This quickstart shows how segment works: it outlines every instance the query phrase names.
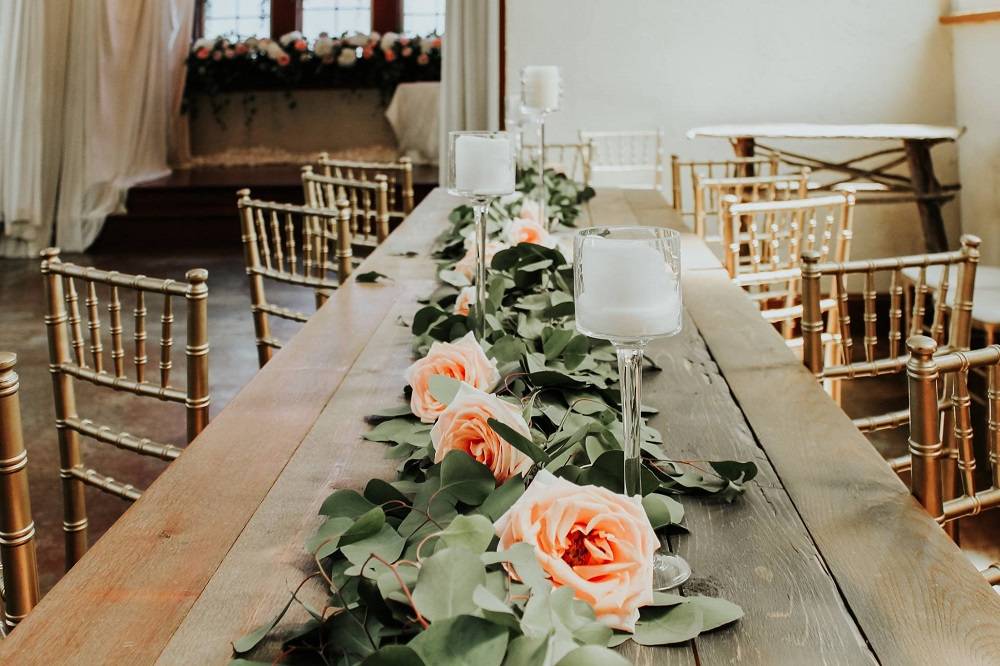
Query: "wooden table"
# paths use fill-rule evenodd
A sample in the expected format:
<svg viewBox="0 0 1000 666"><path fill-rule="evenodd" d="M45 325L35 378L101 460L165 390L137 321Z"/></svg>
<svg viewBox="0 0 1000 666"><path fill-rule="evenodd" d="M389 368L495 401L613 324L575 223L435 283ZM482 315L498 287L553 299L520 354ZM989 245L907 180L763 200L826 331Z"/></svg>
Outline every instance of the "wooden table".
<svg viewBox="0 0 1000 666"><path fill-rule="evenodd" d="M656 420L673 455L691 459L720 458L754 460L761 469L758 478L733 505L692 498L684 500L691 534L679 540L679 550L695 570L684 592L718 594L741 604L747 614L739 623L677 647L629 648L628 656L641 664L1000 664L1000 599L912 498L876 452L789 351L697 237L684 238L686 325L683 334L655 345L652 352L664 371L647 374L645 402L662 409ZM394 466L380 445L363 442L364 416L401 396L403 369L411 362L408 320L436 282L428 251L454 201L439 190L430 195L363 267L395 278L375 285L346 284L302 329L42 601L9 640L0 641L0 662L23 664L224 664L231 658L229 642L273 617L310 566L302 544L317 524L316 509L333 487L359 488L372 476L390 477ZM667 206L658 193L603 191L591 206L597 222L661 224ZM271 642L260 657L269 659L278 646ZM295 611L281 627L304 620Z"/></svg>
<svg viewBox="0 0 1000 666"><path fill-rule="evenodd" d="M860 194L871 195L860 198L860 202L887 203L913 200L918 206L927 252L947 251L947 240L940 208L942 204L953 199L960 186L956 184L940 184L935 176L930 148L937 143L957 140L965 130L961 128L915 124L850 124L765 123L721 125L693 128L686 133L689 138L705 137L730 139L737 156L753 156L757 149L779 154L784 162L793 165L836 172L839 179L825 186L861 181ZM898 146L869 153L841 162L832 162L759 144L761 139L883 140L900 142ZM890 172L891 169L905 163L910 172L908 176ZM880 161L872 166L871 161L876 159Z"/></svg>

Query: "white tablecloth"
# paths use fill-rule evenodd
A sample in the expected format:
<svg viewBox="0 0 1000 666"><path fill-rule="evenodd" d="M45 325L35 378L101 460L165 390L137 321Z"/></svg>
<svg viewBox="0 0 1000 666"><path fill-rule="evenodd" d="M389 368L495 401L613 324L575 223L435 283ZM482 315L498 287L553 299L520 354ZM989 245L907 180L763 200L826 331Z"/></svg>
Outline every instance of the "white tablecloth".
<svg viewBox="0 0 1000 666"><path fill-rule="evenodd" d="M401 152L418 164L438 164L438 143L440 82L413 82L398 85L385 115L396 136Z"/></svg>

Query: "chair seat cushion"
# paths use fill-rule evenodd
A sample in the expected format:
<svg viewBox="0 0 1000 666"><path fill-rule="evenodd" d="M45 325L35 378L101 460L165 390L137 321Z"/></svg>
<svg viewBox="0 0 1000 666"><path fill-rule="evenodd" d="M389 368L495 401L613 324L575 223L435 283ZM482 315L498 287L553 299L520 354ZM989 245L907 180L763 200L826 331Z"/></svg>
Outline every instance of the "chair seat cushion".
<svg viewBox="0 0 1000 666"><path fill-rule="evenodd" d="M988 324L1000 324L1000 267L986 266L979 265L977 269L973 301L973 320ZM936 288L940 285L943 269L942 265L936 265L926 268L926 280L929 287ZM948 300L949 304L953 304L955 295L955 286L958 280L958 266L952 264L949 268L949 287ZM906 278L915 283L919 278L920 268L904 268L902 272Z"/></svg>

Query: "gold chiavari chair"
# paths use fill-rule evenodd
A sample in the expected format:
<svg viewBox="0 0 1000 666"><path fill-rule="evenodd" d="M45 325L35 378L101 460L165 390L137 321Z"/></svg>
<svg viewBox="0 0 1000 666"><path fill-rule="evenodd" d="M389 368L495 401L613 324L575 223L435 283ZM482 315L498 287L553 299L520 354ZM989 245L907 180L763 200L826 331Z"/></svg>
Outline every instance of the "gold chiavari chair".
<svg viewBox="0 0 1000 666"><path fill-rule="evenodd" d="M183 282L123 274L61 262L58 248L42 250L41 271L46 290L47 306L46 319L54 393L63 495L67 569L87 551L87 519L83 488L88 485L131 502L142 494L139 489L83 466L79 435L135 453L172 462L183 449L101 425L77 415L74 380L143 397L182 404L186 407L188 442L194 439L208 423L210 398L208 378L207 271L198 268L188 271ZM184 298L187 312L186 355L186 387L180 390L171 383L173 338L173 298ZM163 295L158 383L146 377L147 356L146 296L157 294ZM134 292L134 378L127 375L122 320L121 291ZM106 367L102 341L98 284L109 291L110 367ZM90 345L85 344L76 280L82 281Z"/></svg>
<svg viewBox="0 0 1000 666"><path fill-rule="evenodd" d="M720 221L723 240L723 264L735 283L744 288L769 322L780 325L785 338L792 340L795 323L801 318L802 310L800 299L802 252L816 251L822 260L848 261L853 230L854 195L847 192L812 198L742 203L734 195L724 195L721 202ZM827 298L824 308L833 307L833 301Z"/></svg>
<svg viewBox="0 0 1000 666"><path fill-rule="evenodd" d="M959 519L1000 507L1000 344L978 349L940 353L936 340L926 336L912 336L907 341L909 356L906 367L908 375L911 473L911 492L937 522L947 528L956 526ZM969 381L970 372L974 369L986 372L988 427L986 437L989 472L989 487L977 489ZM983 572L991 584L1000 584L1000 566L993 564ZM959 478L957 488L951 489L949 476L953 470ZM946 398L943 410L941 396Z"/></svg>
<svg viewBox="0 0 1000 666"><path fill-rule="evenodd" d="M371 162L331 159L326 152L320 154L318 165L321 175L349 180L374 181L378 175L385 176L387 187L387 206L390 219L402 220L411 212L414 206L413 163L409 157L402 157L396 162Z"/></svg>
<svg viewBox="0 0 1000 666"><path fill-rule="evenodd" d="M385 175L376 175L372 181L358 180L315 174L311 166L303 166L301 172L306 205L315 208L336 209L344 206L338 206L338 202L344 202L350 214L350 227L352 242L360 246L370 246L382 243L387 238L390 231L388 204L388 187Z"/></svg>
<svg viewBox="0 0 1000 666"><path fill-rule="evenodd" d="M313 289L316 309L324 304L332 292L353 270L353 255L351 243L351 208L349 202L340 200L333 209L293 205L251 199L249 188L238 191L246 272L250 283L251 301L259 363L262 368L282 344L271 333L270 316L303 323L309 319L308 314L268 302L265 292L265 280Z"/></svg>
<svg viewBox="0 0 1000 666"><path fill-rule="evenodd" d="M3 631L4 635L14 628L38 602L40 596L35 541L35 529L32 517L27 469L27 454L23 443L19 399L19 379L14 369L18 358L14 353L0 351L0 563L2 567Z"/></svg>
<svg viewBox="0 0 1000 666"><path fill-rule="evenodd" d="M803 359L806 366L820 380L849 380L903 373L908 359L901 341L929 329L941 353L969 349L973 296L980 241L976 236L962 236L962 249L955 251L932 254L837 263L821 263L818 252L803 253L802 276L802 303ZM836 364L826 364L821 333L825 328L821 306L823 295L821 282L825 279L832 283L832 292L836 295L835 324ZM852 278L860 282L863 305L863 360L856 360L848 297ZM863 432L901 427L907 423L909 411L901 410L888 413L855 418L854 423ZM879 341L877 307L879 300L877 286L888 281L888 329L886 341ZM957 268L955 283L950 283L946 277L937 287L929 304L926 276L935 269L947 268ZM905 304L903 273L910 268L917 269L918 287L910 304ZM903 471L909 467L909 456L890 459L892 469Z"/></svg>
<svg viewBox="0 0 1000 666"><path fill-rule="evenodd" d="M744 202L775 201L806 198L808 194L810 170L806 168L799 173L793 174L741 177L726 177L718 178L704 177L697 173L693 173L694 205L694 218L693 229L697 235L708 242L722 242L719 217L722 196L731 195ZM714 222L714 229L709 229L710 222Z"/></svg>
<svg viewBox="0 0 1000 666"><path fill-rule="evenodd" d="M663 190L665 163L663 152L664 144L663 129L647 131L597 131L579 130L579 143L589 145L589 164L587 170L588 181L592 181L601 174L615 174L614 185L621 188ZM634 182L620 182L617 177L623 174L634 174L641 179Z"/></svg>
<svg viewBox="0 0 1000 666"><path fill-rule="evenodd" d="M591 144L587 142L565 143L552 144L546 143L544 161L546 169L555 169L564 173L570 178L581 183L587 187L590 182L590 162ZM538 144L522 144L520 151L520 164L531 165L536 164Z"/></svg>
<svg viewBox="0 0 1000 666"><path fill-rule="evenodd" d="M683 160L675 154L670 156L671 186L671 206L691 228L695 228L696 175L702 179L723 178L741 178L779 175L779 160L777 156L736 157L725 160Z"/></svg>

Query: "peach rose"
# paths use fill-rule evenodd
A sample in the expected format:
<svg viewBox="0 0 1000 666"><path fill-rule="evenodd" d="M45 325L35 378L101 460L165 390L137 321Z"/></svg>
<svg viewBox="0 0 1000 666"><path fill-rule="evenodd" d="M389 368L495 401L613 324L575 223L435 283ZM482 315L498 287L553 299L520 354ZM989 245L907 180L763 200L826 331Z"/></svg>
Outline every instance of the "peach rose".
<svg viewBox="0 0 1000 666"><path fill-rule="evenodd" d="M455 450L465 452L489 468L498 483L502 483L514 475L527 473L533 461L525 454L501 438L488 423L488 419L495 418L530 439L529 427L517 407L493 395L463 383L453 400L438 418L430 433L435 453L434 462L441 462L448 453Z"/></svg>
<svg viewBox="0 0 1000 666"><path fill-rule="evenodd" d="M516 245L522 243L530 243L540 245L551 248L555 246L556 242L549 233L539 222L534 219L526 218L518 218L510 222L507 228L506 233L508 242L512 245Z"/></svg>
<svg viewBox="0 0 1000 666"><path fill-rule="evenodd" d="M282 53L277 57L276 61L279 66L287 66L290 62L290 57L286 54Z"/></svg>
<svg viewBox="0 0 1000 666"><path fill-rule="evenodd" d="M474 279L476 268L476 250L475 245L470 243L465 256L454 265L454 270L464 275L471 283ZM490 264L494 255L502 250L507 249L507 245L497 241L488 241L486 245L486 257L487 267Z"/></svg>
<svg viewBox="0 0 1000 666"><path fill-rule="evenodd" d="M204 47L197 50L196 54L196 58L203 60L208 58L210 54L210 50Z"/></svg>
<svg viewBox="0 0 1000 666"><path fill-rule="evenodd" d="M520 542L534 545L538 562L556 587L570 586L576 597L592 605L598 618L613 628L633 631L639 616L638 608L653 602L653 558L659 544L638 497L629 498L598 486L580 486L542 470L523 494L494 525L500 539L498 548L501 552Z"/></svg>
<svg viewBox="0 0 1000 666"><path fill-rule="evenodd" d="M308 46L306 41L302 39L298 39L293 42L293 48L297 51L301 52L306 50Z"/></svg>
<svg viewBox="0 0 1000 666"><path fill-rule="evenodd" d="M411 411L425 423L433 423L445 409L445 405L436 400L432 395L429 388L430 376L441 375L452 378L481 390L491 390L501 378L494 361L488 358L471 331L462 338L452 343L434 342L426 356L412 364L406 371L405 378L412 390L411 397Z"/></svg>
<svg viewBox="0 0 1000 666"><path fill-rule="evenodd" d="M424 66L429 64L430 60L429 56L425 53L421 53L417 58L418 65Z"/></svg>
<svg viewBox="0 0 1000 666"><path fill-rule="evenodd" d="M394 50L390 49L384 49L383 54L386 62L392 62L396 60L396 54Z"/></svg>
<svg viewBox="0 0 1000 666"><path fill-rule="evenodd" d="M470 307L476 300L476 290L474 286L469 286L461 289L456 299L454 309L454 313L460 315L467 316L469 315Z"/></svg>
<svg viewBox="0 0 1000 666"><path fill-rule="evenodd" d="M412 56L413 50L412 48L405 46L404 46L401 51L401 55L406 58Z"/></svg>

